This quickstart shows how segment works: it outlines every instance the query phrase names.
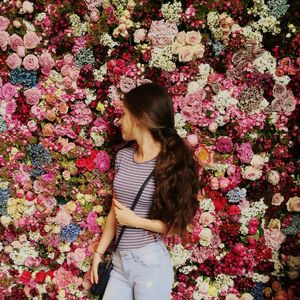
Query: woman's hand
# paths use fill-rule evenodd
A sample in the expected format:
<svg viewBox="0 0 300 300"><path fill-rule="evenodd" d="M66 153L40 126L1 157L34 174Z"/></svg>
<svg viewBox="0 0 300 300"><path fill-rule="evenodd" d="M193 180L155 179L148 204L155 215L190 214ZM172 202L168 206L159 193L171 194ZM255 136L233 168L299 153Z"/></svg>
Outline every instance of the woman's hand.
<svg viewBox="0 0 300 300"><path fill-rule="evenodd" d="M99 254L95 252L93 257L92 268L91 272L90 277L92 284L97 283L98 283L98 266L99 264L102 260L101 255L99 255Z"/></svg>
<svg viewBox="0 0 300 300"><path fill-rule="evenodd" d="M123 226L136 227L140 227L138 226L140 218L140 217L136 215L133 211L128 208L115 199L113 199L114 206L116 219L119 224Z"/></svg>

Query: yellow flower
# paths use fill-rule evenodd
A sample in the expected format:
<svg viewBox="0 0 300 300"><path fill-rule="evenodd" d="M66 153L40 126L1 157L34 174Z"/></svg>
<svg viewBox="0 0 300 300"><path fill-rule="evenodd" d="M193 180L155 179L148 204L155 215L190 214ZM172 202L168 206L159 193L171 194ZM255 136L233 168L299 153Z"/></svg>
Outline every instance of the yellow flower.
<svg viewBox="0 0 300 300"><path fill-rule="evenodd" d="M66 205L65 207L68 214L72 214L75 210L76 209L76 205L74 201L69 201Z"/></svg>

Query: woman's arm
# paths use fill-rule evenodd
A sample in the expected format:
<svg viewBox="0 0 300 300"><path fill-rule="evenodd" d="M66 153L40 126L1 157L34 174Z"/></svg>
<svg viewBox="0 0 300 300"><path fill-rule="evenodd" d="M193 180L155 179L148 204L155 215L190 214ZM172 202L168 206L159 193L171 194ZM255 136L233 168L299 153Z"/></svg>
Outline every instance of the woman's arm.
<svg viewBox="0 0 300 300"><path fill-rule="evenodd" d="M119 224L131 227L140 228L154 232L163 234L167 232L167 227L165 223L159 220L153 220L146 218L141 217L137 215L131 210L125 206L115 199L113 199L115 213L115 217Z"/></svg>

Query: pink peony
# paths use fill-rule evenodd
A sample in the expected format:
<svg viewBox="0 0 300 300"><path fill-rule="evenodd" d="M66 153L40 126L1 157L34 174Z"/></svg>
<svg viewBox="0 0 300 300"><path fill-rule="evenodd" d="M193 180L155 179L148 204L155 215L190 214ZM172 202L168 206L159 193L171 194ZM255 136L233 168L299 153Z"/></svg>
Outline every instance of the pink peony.
<svg viewBox="0 0 300 300"><path fill-rule="evenodd" d="M9 101L6 105L5 110L6 114L11 115L16 111L17 106L15 102L13 101Z"/></svg>
<svg viewBox="0 0 300 300"><path fill-rule="evenodd" d="M17 88L13 85L11 83L7 83L1 87L0 92L0 97L1 97L6 100L9 100L13 98L17 92Z"/></svg>
<svg viewBox="0 0 300 300"><path fill-rule="evenodd" d="M15 51L17 51L17 49L19 46L23 46L23 40L19 35L15 34L14 34L9 37L9 44L11 48Z"/></svg>
<svg viewBox="0 0 300 300"><path fill-rule="evenodd" d="M24 93L25 99L26 97L26 102L30 105L34 105L38 104L40 99L41 99L41 93L40 89L36 88L32 88L30 89L25 91Z"/></svg>
<svg viewBox="0 0 300 300"><path fill-rule="evenodd" d="M33 49L37 47L39 45L40 41L40 40L38 36L35 32L30 32L30 31L26 33L23 38L25 48L28 49Z"/></svg>
<svg viewBox="0 0 300 300"><path fill-rule="evenodd" d="M237 147L237 155L239 159L240 159L242 163L246 163L246 164L250 163L251 160L254 154L252 148L251 143L242 143L241 145Z"/></svg>
<svg viewBox="0 0 300 300"><path fill-rule="evenodd" d="M54 60L51 55L47 52L45 53L43 53L39 58L39 63L41 68L41 72L45 75L49 75L51 70L55 64Z"/></svg>
<svg viewBox="0 0 300 300"><path fill-rule="evenodd" d="M8 27L10 23L10 20L7 18L3 16L0 16L0 31L3 31L7 30Z"/></svg>
<svg viewBox="0 0 300 300"><path fill-rule="evenodd" d="M39 68L39 64L38 59L35 55L31 54L30 54L26 56L25 57L23 60L23 66L26 68L24 69L31 70L37 70Z"/></svg>
<svg viewBox="0 0 300 300"><path fill-rule="evenodd" d="M10 54L6 60L6 62L9 68L11 69L15 69L21 66L22 63L22 59L15 53L11 53L13 54Z"/></svg>
<svg viewBox="0 0 300 300"><path fill-rule="evenodd" d="M264 229L264 236L266 243L266 245L270 248L275 251L279 250L282 243L285 239L286 236L278 229Z"/></svg>
<svg viewBox="0 0 300 300"><path fill-rule="evenodd" d="M105 172L109 170L110 169L110 165L111 159L107 152L100 150L102 151L99 151L94 160L95 164L95 167L101 172Z"/></svg>
<svg viewBox="0 0 300 300"><path fill-rule="evenodd" d="M7 46L9 42L9 36L8 32L4 31L0 31L0 46L3 51L5 51L7 48Z"/></svg>
<svg viewBox="0 0 300 300"><path fill-rule="evenodd" d="M216 148L218 152L227 153L231 152L233 148L233 145L231 137L228 137L224 136L219 138L218 139L216 144Z"/></svg>

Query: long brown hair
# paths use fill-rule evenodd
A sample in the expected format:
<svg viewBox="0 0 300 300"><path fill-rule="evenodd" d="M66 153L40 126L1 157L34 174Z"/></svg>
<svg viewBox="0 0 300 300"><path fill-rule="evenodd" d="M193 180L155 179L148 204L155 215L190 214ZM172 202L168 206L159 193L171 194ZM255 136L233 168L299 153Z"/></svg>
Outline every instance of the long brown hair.
<svg viewBox="0 0 300 300"><path fill-rule="evenodd" d="M161 150L157 158L154 175L156 187L154 194L154 200L151 208L149 218L163 221L167 226L167 233L176 233L182 236L186 233L187 225L191 224L198 208L198 202L196 197L199 186L198 164L194 156L192 151L181 137L177 133L174 127L174 113L172 101L165 88L153 83L149 83L137 87L133 89L124 96L124 104L131 114L139 120L151 133L154 139L161 143Z"/></svg>

